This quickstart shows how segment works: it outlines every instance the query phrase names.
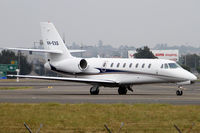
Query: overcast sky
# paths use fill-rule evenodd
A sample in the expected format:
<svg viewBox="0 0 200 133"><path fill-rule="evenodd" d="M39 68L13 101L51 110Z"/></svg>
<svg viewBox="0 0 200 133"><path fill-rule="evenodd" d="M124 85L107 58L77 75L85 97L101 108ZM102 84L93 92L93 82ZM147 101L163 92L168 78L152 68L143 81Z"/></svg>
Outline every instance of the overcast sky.
<svg viewBox="0 0 200 133"><path fill-rule="evenodd" d="M159 43L166 43L169 45L191 45L199 47L200 45L200 0L0 0L0 43L1 47L29 47L33 46L33 42L41 39L39 23L43 21L49 21L53 22L61 35L65 32L66 43L70 43L74 42L92 45L97 44L98 40L103 40L104 44L109 44L115 46L126 45L138 47L145 44L151 47Z"/></svg>

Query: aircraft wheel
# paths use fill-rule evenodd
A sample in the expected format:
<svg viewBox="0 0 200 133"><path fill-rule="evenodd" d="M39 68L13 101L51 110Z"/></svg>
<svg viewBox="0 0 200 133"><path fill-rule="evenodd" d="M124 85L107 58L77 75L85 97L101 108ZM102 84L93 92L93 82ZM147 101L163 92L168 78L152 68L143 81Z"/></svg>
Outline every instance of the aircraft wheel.
<svg viewBox="0 0 200 133"><path fill-rule="evenodd" d="M119 87L118 92L119 95L126 95L127 93L127 88L125 87Z"/></svg>
<svg viewBox="0 0 200 133"><path fill-rule="evenodd" d="M183 95L183 91L181 90L177 90L176 93L177 96L182 96Z"/></svg>
<svg viewBox="0 0 200 133"><path fill-rule="evenodd" d="M183 91L181 89L180 94L181 97L183 95Z"/></svg>
<svg viewBox="0 0 200 133"><path fill-rule="evenodd" d="M92 95L98 95L99 93L99 87L97 86L93 86L92 88L91 86L90 93Z"/></svg>

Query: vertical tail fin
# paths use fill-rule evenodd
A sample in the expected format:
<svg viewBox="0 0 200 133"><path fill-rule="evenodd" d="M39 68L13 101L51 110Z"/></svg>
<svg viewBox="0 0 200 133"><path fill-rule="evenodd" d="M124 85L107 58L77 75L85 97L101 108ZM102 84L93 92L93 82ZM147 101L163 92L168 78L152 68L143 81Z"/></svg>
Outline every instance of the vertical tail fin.
<svg viewBox="0 0 200 133"><path fill-rule="evenodd" d="M49 50L57 50L62 51L62 54L59 54L49 53L48 59L52 60L51 61L51 62L58 61L68 58L72 58L72 57L69 51L65 45L62 39L56 29L54 25L52 24L54 23L46 22L42 22L40 23L41 27L41 33L44 45L44 49Z"/></svg>

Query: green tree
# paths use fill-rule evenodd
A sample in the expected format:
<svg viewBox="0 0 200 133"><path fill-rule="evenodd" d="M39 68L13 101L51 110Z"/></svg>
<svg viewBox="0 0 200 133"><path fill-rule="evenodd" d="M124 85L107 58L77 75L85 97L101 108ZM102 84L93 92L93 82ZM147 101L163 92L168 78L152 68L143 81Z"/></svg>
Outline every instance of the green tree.
<svg viewBox="0 0 200 133"><path fill-rule="evenodd" d="M17 54L16 56L14 52L7 50L3 50L0 54L0 64L10 64L11 62L11 60L15 60L18 61L18 57ZM29 74L32 70L32 64L27 61L27 57L23 55L20 54L20 63L19 61L20 67L20 74L25 75L25 74Z"/></svg>
<svg viewBox="0 0 200 133"><path fill-rule="evenodd" d="M189 66L183 65L182 63L181 67L188 71L191 71Z"/></svg>
<svg viewBox="0 0 200 133"><path fill-rule="evenodd" d="M185 64L191 68L195 68L199 67L200 56L199 56L195 54L189 54L184 57L184 61L183 64Z"/></svg>
<svg viewBox="0 0 200 133"><path fill-rule="evenodd" d="M15 56L15 53L11 51L7 50L3 50L0 54L0 64L10 64L11 62L11 60L17 60L17 56Z"/></svg>
<svg viewBox="0 0 200 133"><path fill-rule="evenodd" d="M200 72L200 66L198 67L196 68L198 69L196 69L199 74Z"/></svg>
<svg viewBox="0 0 200 133"><path fill-rule="evenodd" d="M158 58L154 56L154 55L147 46L144 46L144 48L140 48L136 49L137 54L136 52L134 55L134 57L137 58L154 58L152 59Z"/></svg>

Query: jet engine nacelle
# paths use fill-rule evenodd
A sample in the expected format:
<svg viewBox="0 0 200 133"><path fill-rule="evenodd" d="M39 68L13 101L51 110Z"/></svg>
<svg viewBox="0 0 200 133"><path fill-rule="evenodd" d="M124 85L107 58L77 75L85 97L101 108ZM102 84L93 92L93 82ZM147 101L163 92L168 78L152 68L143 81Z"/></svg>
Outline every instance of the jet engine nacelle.
<svg viewBox="0 0 200 133"><path fill-rule="evenodd" d="M87 69L88 68L88 64L86 60L84 59L82 59L80 60L78 65L80 70L83 71Z"/></svg>
<svg viewBox="0 0 200 133"><path fill-rule="evenodd" d="M56 70L59 72L63 72L75 74L78 73L99 73L99 70L89 66L87 61L86 59L76 58L72 58L70 59L62 60L62 61L50 64L51 69L53 66L56 72Z"/></svg>

